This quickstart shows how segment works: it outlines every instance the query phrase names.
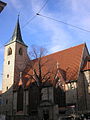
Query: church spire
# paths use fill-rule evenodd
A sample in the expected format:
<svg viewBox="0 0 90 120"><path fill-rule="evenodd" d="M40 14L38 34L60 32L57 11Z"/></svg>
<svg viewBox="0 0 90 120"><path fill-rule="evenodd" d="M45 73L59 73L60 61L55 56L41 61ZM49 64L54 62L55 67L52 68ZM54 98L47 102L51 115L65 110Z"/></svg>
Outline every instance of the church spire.
<svg viewBox="0 0 90 120"><path fill-rule="evenodd" d="M19 21L19 15L18 17L17 24L16 24L12 37L10 41L10 43L15 42L15 41L20 43L26 46L23 40L22 39L21 31Z"/></svg>

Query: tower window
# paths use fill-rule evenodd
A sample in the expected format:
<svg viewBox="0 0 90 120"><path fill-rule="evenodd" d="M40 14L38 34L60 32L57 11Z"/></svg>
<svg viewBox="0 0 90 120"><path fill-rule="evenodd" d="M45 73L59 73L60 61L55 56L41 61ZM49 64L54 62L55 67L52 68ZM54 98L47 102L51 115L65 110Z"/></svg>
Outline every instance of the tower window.
<svg viewBox="0 0 90 120"><path fill-rule="evenodd" d="M20 48L19 51L19 55L22 55L23 53L22 48Z"/></svg>
<svg viewBox="0 0 90 120"><path fill-rule="evenodd" d="M8 85L6 89L8 90Z"/></svg>
<svg viewBox="0 0 90 120"><path fill-rule="evenodd" d="M9 78L9 74L7 74L7 78Z"/></svg>
<svg viewBox="0 0 90 120"><path fill-rule="evenodd" d="M10 63L10 61L8 61L8 66Z"/></svg>
<svg viewBox="0 0 90 120"><path fill-rule="evenodd" d="M8 49L8 55L11 55L12 54L12 50L10 46Z"/></svg>

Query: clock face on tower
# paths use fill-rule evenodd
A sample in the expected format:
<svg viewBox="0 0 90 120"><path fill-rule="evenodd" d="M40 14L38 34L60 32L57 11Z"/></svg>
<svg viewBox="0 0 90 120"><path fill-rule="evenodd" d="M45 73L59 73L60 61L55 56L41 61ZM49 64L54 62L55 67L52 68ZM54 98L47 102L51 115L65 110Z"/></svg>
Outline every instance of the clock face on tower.
<svg viewBox="0 0 90 120"><path fill-rule="evenodd" d="M21 47L19 50L19 55L23 55L23 51Z"/></svg>

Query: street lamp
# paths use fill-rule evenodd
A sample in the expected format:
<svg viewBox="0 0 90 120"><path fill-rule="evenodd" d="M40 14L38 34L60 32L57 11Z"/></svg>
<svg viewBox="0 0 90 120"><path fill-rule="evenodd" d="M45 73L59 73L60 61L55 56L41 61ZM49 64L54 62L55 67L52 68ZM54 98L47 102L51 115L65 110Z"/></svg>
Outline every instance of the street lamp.
<svg viewBox="0 0 90 120"><path fill-rule="evenodd" d="M0 0L0 14L4 8L7 4L4 2L3 2Z"/></svg>

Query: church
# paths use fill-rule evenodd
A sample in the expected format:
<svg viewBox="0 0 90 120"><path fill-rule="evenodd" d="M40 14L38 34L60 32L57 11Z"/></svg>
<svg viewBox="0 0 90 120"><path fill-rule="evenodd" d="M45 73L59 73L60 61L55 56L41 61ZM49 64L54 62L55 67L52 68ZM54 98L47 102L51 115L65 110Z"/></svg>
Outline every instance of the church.
<svg viewBox="0 0 90 120"><path fill-rule="evenodd" d="M0 114L21 116L19 115L26 116L38 116L39 120L45 119L52 120L50 119L56 120L60 114L69 114L73 112L89 112L90 110L90 58L89 54L88 49L85 43L60 51L54 53L49 55L45 56L32 60L29 57L27 51L28 46L25 44L22 38L20 26L18 18L16 26L11 39L5 46L4 55L3 75L2 86L2 93L0 96Z"/></svg>

